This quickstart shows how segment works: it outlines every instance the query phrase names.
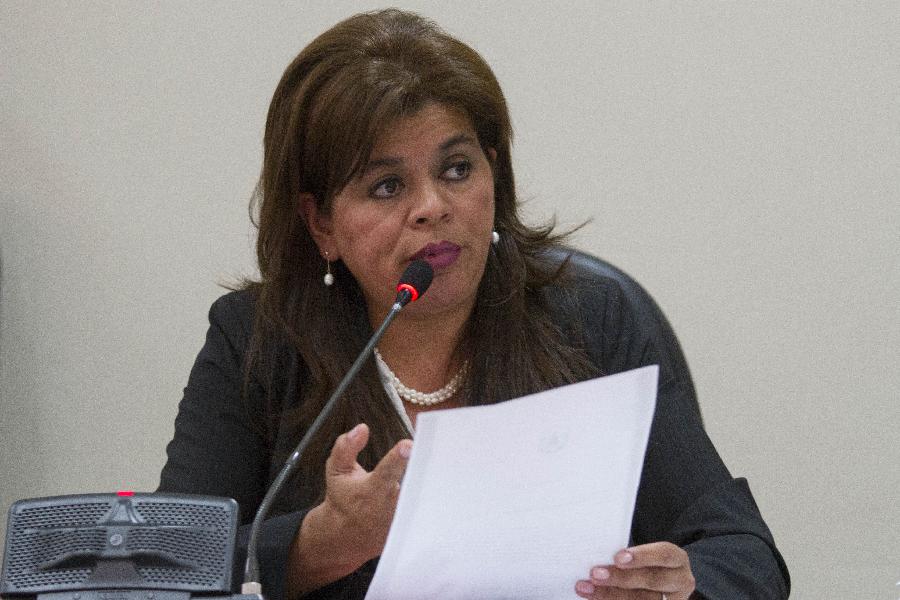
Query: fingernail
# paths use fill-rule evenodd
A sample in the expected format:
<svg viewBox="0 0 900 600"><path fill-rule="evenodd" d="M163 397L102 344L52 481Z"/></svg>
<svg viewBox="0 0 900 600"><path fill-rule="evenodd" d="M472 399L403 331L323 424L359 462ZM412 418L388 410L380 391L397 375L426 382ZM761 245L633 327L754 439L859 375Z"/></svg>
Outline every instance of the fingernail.
<svg viewBox="0 0 900 600"><path fill-rule="evenodd" d="M399 446L398 450L401 456L405 459L409 458L411 452L412 444L404 443Z"/></svg>
<svg viewBox="0 0 900 600"><path fill-rule="evenodd" d="M589 582L585 581L578 581L576 584L576 592L583 594L591 594L595 591L595 587Z"/></svg>
<svg viewBox="0 0 900 600"><path fill-rule="evenodd" d="M621 564L625 564L630 563L633 559L633 555L629 552L623 552L616 556L616 561Z"/></svg>
<svg viewBox="0 0 900 600"><path fill-rule="evenodd" d="M359 424L352 429L351 429L349 433L348 434L348 438L352 440L353 439L357 437L361 431L361 428L362 424Z"/></svg>
<svg viewBox="0 0 900 600"><path fill-rule="evenodd" d="M591 570L591 576L596 580L605 580L609 578L610 574L608 570L600 567L596 567Z"/></svg>

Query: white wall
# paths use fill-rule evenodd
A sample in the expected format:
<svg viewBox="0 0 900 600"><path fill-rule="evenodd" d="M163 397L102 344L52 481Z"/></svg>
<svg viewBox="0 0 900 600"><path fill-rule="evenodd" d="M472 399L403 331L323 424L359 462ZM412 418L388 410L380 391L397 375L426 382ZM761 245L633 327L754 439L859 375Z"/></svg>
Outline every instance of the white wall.
<svg viewBox="0 0 900 600"><path fill-rule="evenodd" d="M432 17L485 55L505 87L516 127L515 157L521 193L535 218L556 212L565 225L595 219L576 237L580 245L626 268L650 289L672 320L692 364L709 432L734 474L746 476L793 572L795 598L896 598L900 578L897 371L900 338L898 240L900 171L900 6L896 3L569 3L492 4L426 1L403 4ZM265 109L282 70L303 45L334 22L370 5L347 3L160 3L40 3L9 1L0 4L0 411L0 498L3 510L17 498L133 487L154 489L183 384L205 332L205 310L222 291L215 283L253 272L252 235L245 208L258 172Z"/></svg>

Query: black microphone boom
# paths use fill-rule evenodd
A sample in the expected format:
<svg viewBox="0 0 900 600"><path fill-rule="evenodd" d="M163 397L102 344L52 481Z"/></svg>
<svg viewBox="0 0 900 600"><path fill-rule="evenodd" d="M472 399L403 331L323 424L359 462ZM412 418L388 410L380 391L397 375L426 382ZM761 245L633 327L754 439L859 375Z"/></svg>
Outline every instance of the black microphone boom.
<svg viewBox="0 0 900 600"><path fill-rule="evenodd" d="M433 268L424 260L415 260L406 268L397 286L397 298L388 314L332 394L322 410L312 424L273 482L259 506L252 525L248 542L244 582L241 590L242 594L262 594L257 553L258 542L262 524L281 488L296 468L303 453L321 426L330 415L339 399L371 354L374 348L400 310L407 304L421 297L430 285L433 277Z"/></svg>

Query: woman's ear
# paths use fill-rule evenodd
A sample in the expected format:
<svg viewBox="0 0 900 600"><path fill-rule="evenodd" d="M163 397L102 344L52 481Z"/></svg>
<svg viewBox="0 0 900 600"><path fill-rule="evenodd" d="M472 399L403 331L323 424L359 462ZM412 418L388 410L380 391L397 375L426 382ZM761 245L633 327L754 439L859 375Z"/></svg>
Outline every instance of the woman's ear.
<svg viewBox="0 0 900 600"><path fill-rule="evenodd" d="M497 154L496 150L492 147L488 147L490 148L487 148L487 153L489 160L489 161L492 165L496 163Z"/></svg>
<svg viewBox="0 0 900 600"><path fill-rule="evenodd" d="M309 231L319 249L321 255L328 260L333 261L337 259L336 252L332 243L332 229L330 216L319 208L315 197L309 193L301 193L299 200L299 209Z"/></svg>

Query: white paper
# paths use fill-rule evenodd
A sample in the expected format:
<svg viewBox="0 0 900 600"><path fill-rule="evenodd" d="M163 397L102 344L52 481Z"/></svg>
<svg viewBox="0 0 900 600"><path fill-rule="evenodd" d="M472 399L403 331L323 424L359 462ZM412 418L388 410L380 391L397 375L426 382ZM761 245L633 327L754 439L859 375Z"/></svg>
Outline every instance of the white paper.
<svg viewBox="0 0 900 600"><path fill-rule="evenodd" d="M366 598L372 600L438 599L443 600L516 599L572 599L576 581L587 577L592 565L611 563L615 552L627 546L635 500L656 399L658 366L652 366L551 390L495 405L419 413L414 444L386 545Z"/></svg>

